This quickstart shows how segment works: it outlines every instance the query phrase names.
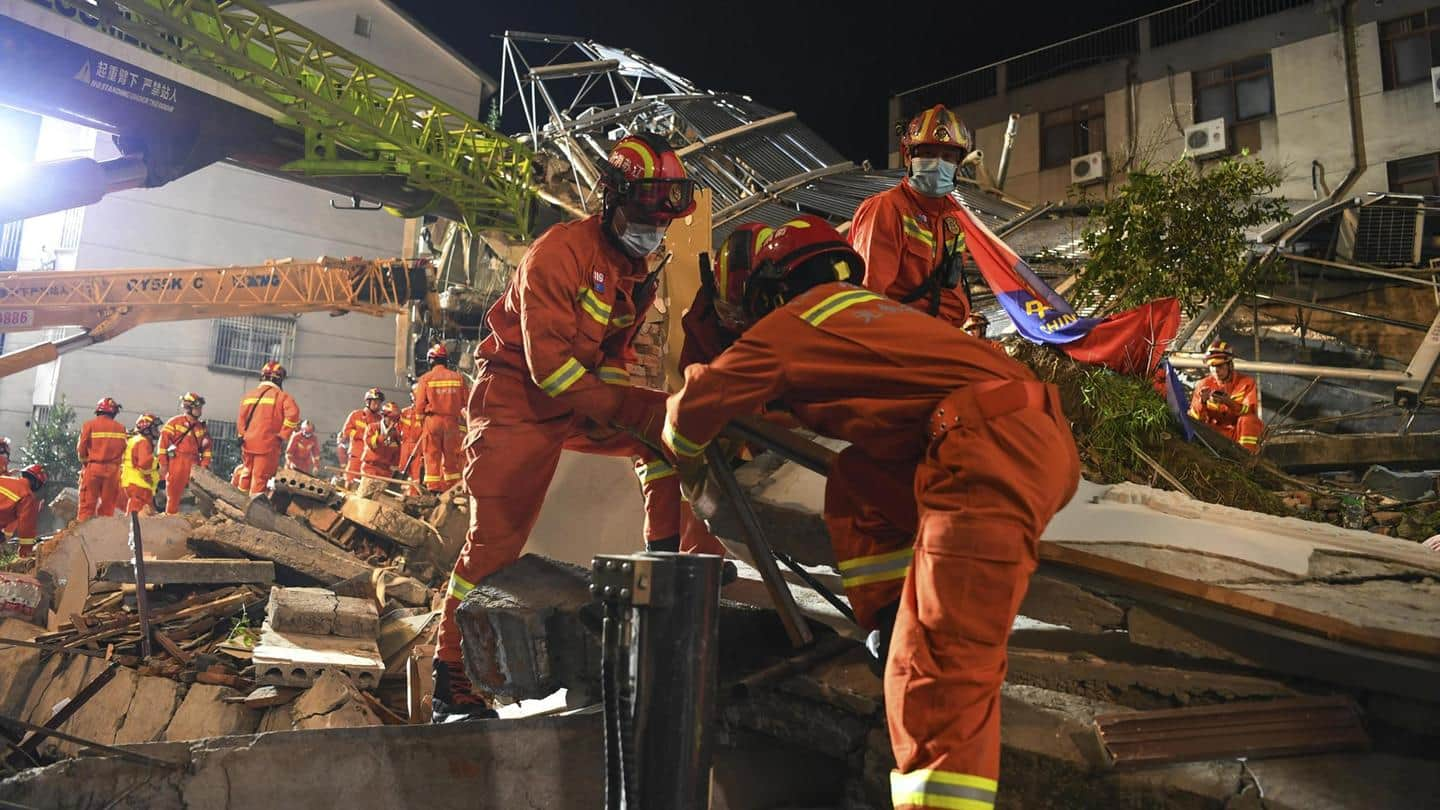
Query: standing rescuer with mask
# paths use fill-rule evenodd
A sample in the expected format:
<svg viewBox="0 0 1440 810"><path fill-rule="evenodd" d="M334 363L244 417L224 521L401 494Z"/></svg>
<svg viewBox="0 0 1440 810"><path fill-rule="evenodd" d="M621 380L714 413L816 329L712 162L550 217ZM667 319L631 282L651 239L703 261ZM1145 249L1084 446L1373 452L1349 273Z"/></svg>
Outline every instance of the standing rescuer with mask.
<svg viewBox="0 0 1440 810"><path fill-rule="evenodd" d="M466 461L463 480L472 500L471 524L452 575L439 632L435 670L434 715L436 722L493 715L484 699L472 692L461 663L460 635L454 619L455 608L483 579L518 558L537 519L563 449L635 459L646 510L645 539L647 548L678 551L681 507L678 478L670 464L623 428L659 447L665 393L631 386L623 357L655 294L646 257L659 247L669 223L694 211L694 185L671 146L656 135L627 135L615 145L602 169L602 214L553 226L537 239L519 265L505 293L486 316L491 333L476 350L477 378L468 402L469 432L463 445Z"/></svg>
<svg viewBox="0 0 1440 810"><path fill-rule="evenodd" d="M849 236L851 245L861 255L867 269L862 286L890 298L915 307L960 327L971 311L963 268L966 241L959 219L959 205L951 196L960 164L973 148L970 133L953 113L939 104L914 118L901 134L901 149L908 175L895 187L864 200L855 213Z"/></svg>

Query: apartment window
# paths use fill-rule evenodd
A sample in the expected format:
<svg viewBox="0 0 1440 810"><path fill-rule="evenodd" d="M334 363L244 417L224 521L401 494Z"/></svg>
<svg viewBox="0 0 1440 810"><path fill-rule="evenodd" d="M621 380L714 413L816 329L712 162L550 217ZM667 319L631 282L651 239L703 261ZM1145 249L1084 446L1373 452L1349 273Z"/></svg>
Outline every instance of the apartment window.
<svg viewBox="0 0 1440 810"><path fill-rule="evenodd" d="M357 14L355 18L354 27L354 33L358 36L369 39L371 35L372 25L371 18Z"/></svg>
<svg viewBox="0 0 1440 810"><path fill-rule="evenodd" d="M1270 55L1266 54L1194 73L1195 118L1197 122L1223 117L1231 125L1272 116L1274 111L1273 91Z"/></svg>
<svg viewBox="0 0 1440 810"><path fill-rule="evenodd" d="M227 479L241 461L239 448L235 439L237 434L236 423L232 421L206 419L207 431L212 443L212 471Z"/></svg>
<svg viewBox="0 0 1440 810"><path fill-rule="evenodd" d="M1392 161L1387 164L1390 191L1403 194L1440 195L1440 152L1432 154Z"/></svg>
<svg viewBox="0 0 1440 810"><path fill-rule="evenodd" d="M266 361L276 360L289 365L295 339L296 323L294 319L282 317L245 316L215 320L211 367L217 370L250 373L257 373Z"/></svg>
<svg viewBox="0 0 1440 810"><path fill-rule="evenodd" d="M79 246L85 208L72 208L64 212L58 250L75 251Z"/></svg>
<svg viewBox="0 0 1440 810"><path fill-rule="evenodd" d="M1072 158L1097 151L1104 151L1105 145L1104 100L1096 98L1062 109L1041 114L1041 129L1042 169L1068 165Z"/></svg>
<svg viewBox="0 0 1440 810"><path fill-rule="evenodd" d="M1428 83L1431 68L1440 64L1440 5L1423 12L1381 24L1380 31L1384 88L1389 90L1421 83Z"/></svg>

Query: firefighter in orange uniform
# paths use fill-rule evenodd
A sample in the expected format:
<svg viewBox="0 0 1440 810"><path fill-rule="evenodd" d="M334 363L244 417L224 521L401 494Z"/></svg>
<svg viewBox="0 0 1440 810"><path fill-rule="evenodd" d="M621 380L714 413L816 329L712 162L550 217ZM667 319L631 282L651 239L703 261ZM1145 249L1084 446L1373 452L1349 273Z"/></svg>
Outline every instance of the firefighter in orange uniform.
<svg viewBox="0 0 1440 810"><path fill-rule="evenodd" d="M313 424L308 420L302 420L298 431L291 436L286 449L286 458L287 466L307 475L315 475L320 459L320 448Z"/></svg>
<svg viewBox="0 0 1440 810"><path fill-rule="evenodd" d="M362 476L368 477L391 478L395 477L396 469L401 462L400 455L403 440L400 428L401 411L393 402L387 402L381 409L380 419L366 428L361 468Z"/></svg>
<svg viewBox="0 0 1440 810"><path fill-rule="evenodd" d="M166 513L178 514L181 499L188 485L193 467L197 465L207 469L211 462L210 444L207 440L207 427L201 419L205 398L193 392L188 392L179 399L183 412L169 419L161 429L159 439L159 465L167 496Z"/></svg>
<svg viewBox="0 0 1440 810"><path fill-rule="evenodd" d="M399 424L401 436L400 456L402 468L397 471L397 476L411 482L406 491L412 495L419 495L423 480L422 474L423 458L419 452L423 430L423 420L416 408L416 401L418 397L418 383L411 386L411 404L400 411L400 420Z"/></svg>
<svg viewBox="0 0 1440 810"><path fill-rule="evenodd" d="M341 465L345 472L346 484L353 485L358 479L364 452L364 437L367 428L379 419L381 407L385 400L385 394L378 388L371 388L365 394L363 408L353 410L348 416L341 430L337 435L337 453L341 455Z"/></svg>
<svg viewBox="0 0 1440 810"><path fill-rule="evenodd" d="M0 437L0 475L7 474L10 470L11 448L11 440L7 437Z"/></svg>
<svg viewBox="0 0 1440 810"><path fill-rule="evenodd" d="M1191 418L1202 422L1236 443L1249 452L1259 453L1259 440L1265 427L1259 415L1258 388L1253 378L1235 371L1233 362L1234 355L1229 343L1223 340L1215 340L1207 350L1206 361L1212 372L1194 387L1189 414Z"/></svg>
<svg viewBox="0 0 1440 810"><path fill-rule="evenodd" d="M962 326L962 330L973 337L983 340L988 340L988 331L990 324L988 317L977 311L973 311L967 318Z"/></svg>
<svg viewBox="0 0 1440 810"><path fill-rule="evenodd" d="M37 539L37 526L41 500L38 493L47 481L47 474L42 465L32 464L17 472L0 475L0 526L5 536L18 544L19 557L32 557Z"/></svg>
<svg viewBox="0 0 1440 810"><path fill-rule="evenodd" d="M460 481L462 465L461 454L462 411L468 398L469 388L463 375L449 368L449 353L443 344L437 343L427 351L427 360L432 367L417 380L415 410L423 418L421 440L424 463L424 486L431 492L443 492Z"/></svg>
<svg viewBox="0 0 1440 810"><path fill-rule="evenodd" d="M869 549L836 545L840 567L851 584L891 579L903 582L885 674L886 713L897 764L890 783L896 809L992 807L999 773L1000 725L999 706L1009 630L1037 563L1038 539L1051 517L1072 497L1079 480L1078 455L1055 390L987 342L846 281L862 277L862 261L822 219L804 216L780 226L760 250L745 300L754 325L712 364L688 367L684 389L669 399L663 436L689 480L704 448L735 414L755 413L775 399L789 406L800 423L822 434L846 440L873 470L897 472L866 482L890 492L911 492L915 532L900 530L877 536ZM846 586L862 624L873 626L886 611L862 591Z"/></svg>
<svg viewBox="0 0 1440 810"><path fill-rule="evenodd" d="M486 577L518 558L534 525L563 449L635 459L645 503L647 548L679 549L680 517L679 483L673 466L626 431L633 431L658 447L660 392L630 386L623 360L628 347L654 298L656 280L645 258L659 249L669 223L694 211L694 185L674 151L661 137L638 133L619 140L603 168L601 214L552 226L531 246L500 301L488 312L489 335L476 350L477 379L469 397L464 480L471 499L471 524L452 575L438 638L434 700L436 722L494 715L483 698L472 691L461 664L460 640L453 613L464 596Z"/></svg>
<svg viewBox="0 0 1440 810"><path fill-rule="evenodd" d="M160 423L157 417L147 413L136 419L134 433L127 441L121 465L120 481L126 500L125 513L153 514L156 488L160 479L159 460L155 451L156 443L160 435Z"/></svg>
<svg viewBox="0 0 1440 810"><path fill-rule="evenodd" d="M855 213L849 238L866 265L865 287L947 321L957 327L964 323L971 308L964 271L965 239L959 218L959 205L951 195L960 164L972 148L970 133L953 113L939 104L914 118L901 135L901 148L908 174L894 187L864 200Z"/></svg>
<svg viewBox="0 0 1440 810"><path fill-rule="evenodd" d="M83 465L79 490L78 521L84 521L97 515L107 517L113 514L120 492L120 464L127 439L125 428L114 418L122 408L112 397L105 397L97 403L94 418L84 423L76 449L77 455Z"/></svg>
<svg viewBox="0 0 1440 810"><path fill-rule="evenodd" d="M243 397L238 410L237 431L242 441L242 462L249 473L249 494L256 495L264 493L270 480L279 468L280 458L291 436L300 425L300 409L294 398L283 390L283 383L287 375L286 369L277 361L269 361L261 368L259 385Z"/></svg>

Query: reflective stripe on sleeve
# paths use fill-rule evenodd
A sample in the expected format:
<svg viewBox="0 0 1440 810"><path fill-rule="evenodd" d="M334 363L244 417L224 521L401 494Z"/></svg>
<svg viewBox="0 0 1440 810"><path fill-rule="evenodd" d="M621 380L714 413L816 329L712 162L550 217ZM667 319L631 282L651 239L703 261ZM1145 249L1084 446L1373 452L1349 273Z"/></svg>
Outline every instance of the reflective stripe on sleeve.
<svg viewBox="0 0 1440 810"><path fill-rule="evenodd" d="M903 579L907 576L915 550L911 547L899 551L856 558L839 562L837 567L842 577L843 584L847 589L883 581Z"/></svg>
<svg viewBox="0 0 1440 810"><path fill-rule="evenodd" d="M467 594L473 590L476 586L466 580L457 573L452 571L448 593L449 596L458 600L463 600Z"/></svg>
<svg viewBox="0 0 1440 810"><path fill-rule="evenodd" d="M696 457L704 450L704 445L697 444L680 434L668 418L662 430L662 441L678 455L686 457Z"/></svg>
<svg viewBox="0 0 1440 810"><path fill-rule="evenodd" d="M585 367L576 359L572 357L539 383L540 388L549 396L555 397L563 393L582 377L586 371Z"/></svg>
<svg viewBox="0 0 1440 810"><path fill-rule="evenodd" d="M989 810L993 807L998 784L995 780L972 775L935 769L927 769L905 774L891 772L892 804L896 807L937 808L944 810Z"/></svg>
<svg viewBox="0 0 1440 810"><path fill-rule="evenodd" d="M577 299L582 309L594 320L602 326L608 326L612 310L612 306L601 299L594 291L587 287L579 292Z"/></svg>
<svg viewBox="0 0 1440 810"><path fill-rule="evenodd" d="M612 366L600 366L597 373L602 382L610 384L614 384L625 385L629 383L629 374L627 370L623 368Z"/></svg>
<svg viewBox="0 0 1440 810"><path fill-rule="evenodd" d="M0 495L13 502L18 502L21 496L5 488L0 488Z"/></svg>
<svg viewBox="0 0 1440 810"><path fill-rule="evenodd" d="M885 299L883 297L865 289L853 289L831 295L804 312L800 317L805 321L813 326L818 326L830 317L854 305L868 301Z"/></svg>
<svg viewBox="0 0 1440 810"><path fill-rule="evenodd" d="M647 463L645 466L636 468L637 477L642 485L646 484L676 475L676 469L662 458Z"/></svg>
<svg viewBox="0 0 1440 810"><path fill-rule="evenodd" d="M290 428L292 429L298 427L299 423L298 421L287 420L282 421L285 428Z"/></svg>
<svg viewBox="0 0 1440 810"><path fill-rule="evenodd" d="M635 316L631 314L626 314L614 318L613 323L616 327L624 328L632 325L635 321Z"/></svg>

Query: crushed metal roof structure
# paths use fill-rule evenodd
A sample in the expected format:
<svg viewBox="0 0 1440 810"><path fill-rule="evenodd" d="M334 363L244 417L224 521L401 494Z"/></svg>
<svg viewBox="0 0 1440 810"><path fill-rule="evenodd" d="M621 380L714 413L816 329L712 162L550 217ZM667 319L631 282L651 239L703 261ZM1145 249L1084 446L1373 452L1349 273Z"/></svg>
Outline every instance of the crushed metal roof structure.
<svg viewBox="0 0 1440 810"><path fill-rule="evenodd" d="M742 222L782 223L800 212L823 216L838 223L850 219L861 200L897 184L903 172L897 170L873 171L848 160L790 112L779 112L742 95L709 91L631 51L571 36L509 32L503 37L501 105L520 104L529 131L524 137L538 150L564 157L575 193L584 210L595 210L594 191L600 168L612 144L631 132L646 131L665 137L674 146L693 178L713 193L714 240L717 244ZM955 196L994 229L1026 211L1023 206L965 183Z"/></svg>

